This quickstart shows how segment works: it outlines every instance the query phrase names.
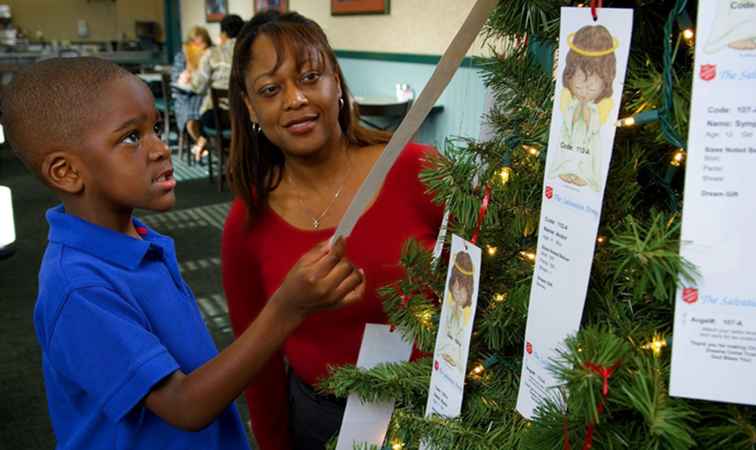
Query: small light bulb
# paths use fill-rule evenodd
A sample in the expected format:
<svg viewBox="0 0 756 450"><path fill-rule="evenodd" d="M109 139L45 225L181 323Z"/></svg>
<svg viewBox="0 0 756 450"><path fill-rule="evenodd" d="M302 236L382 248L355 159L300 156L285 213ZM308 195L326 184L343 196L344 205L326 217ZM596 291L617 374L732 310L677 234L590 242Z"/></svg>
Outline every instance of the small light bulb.
<svg viewBox="0 0 756 450"><path fill-rule="evenodd" d="M606 238L603 236L598 236L597 239L597 243L601 245L605 243L606 242Z"/></svg>
<svg viewBox="0 0 756 450"><path fill-rule="evenodd" d="M534 252L526 251L521 251L520 254L522 257L531 262L534 262L536 258L536 254Z"/></svg>
<svg viewBox="0 0 756 450"><path fill-rule="evenodd" d="M473 370L473 371L476 375L480 375L485 369L482 364L477 364Z"/></svg>
<svg viewBox="0 0 756 450"><path fill-rule="evenodd" d="M507 166L508 167L503 167L499 173L499 176L503 185L508 183L510 179L512 174L512 170L511 168Z"/></svg>
<svg viewBox="0 0 756 450"><path fill-rule="evenodd" d="M431 325L431 320L432 316L430 311L425 311L418 316L418 320L420 321L423 326L428 327Z"/></svg>
<svg viewBox="0 0 756 450"><path fill-rule="evenodd" d="M629 127L634 126L636 122L634 117L629 117L621 119L617 122L617 127Z"/></svg>
<svg viewBox="0 0 756 450"><path fill-rule="evenodd" d="M527 151L529 155L536 157L539 156L540 152L536 147L527 145L523 145L523 148Z"/></svg>
<svg viewBox="0 0 756 450"><path fill-rule="evenodd" d="M682 163L685 158L685 154L684 150L680 149L674 154L673 158L670 163L672 165L676 167L679 167Z"/></svg>
<svg viewBox="0 0 756 450"><path fill-rule="evenodd" d="M652 341L640 347L643 349L650 350L653 352L654 356L658 357L661 353L662 349L667 346L666 340L661 336L656 335L652 339Z"/></svg>
<svg viewBox="0 0 756 450"><path fill-rule="evenodd" d="M683 38L689 41L692 40L695 34L693 30L689 28L687 28L682 32Z"/></svg>
<svg viewBox="0 0 756 450"><path fill-rule="evenodd" d="M392 450L402 450L404 447L404 443L397 439L394 439L392 442Z"/></svg>
<svg viewBox="0 0 756 450"><path fill-rule="evenodd" d="M505 301L506 297L506 295L502 293L497 293L496 295L495 293L494 300L497 302L501 302Z"/></svg>
<svg viewBox="0 0 756 450"><path fill-rule="evenodd" d="M493 246L487 246L487 252L489 256L495 256L497 252L497 247Z"/></svg>

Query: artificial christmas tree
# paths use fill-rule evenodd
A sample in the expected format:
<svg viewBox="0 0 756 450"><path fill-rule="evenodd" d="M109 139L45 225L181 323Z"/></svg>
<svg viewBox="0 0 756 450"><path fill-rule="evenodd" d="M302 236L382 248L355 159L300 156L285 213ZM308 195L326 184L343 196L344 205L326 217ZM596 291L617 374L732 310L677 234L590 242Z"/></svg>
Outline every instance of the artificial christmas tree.
<svg viewBox="0 0 756 450"><path fill-rule="evenodd" d="M497 55L478 62L496 102L487 119L495 133L491 141L448 140L442 156L431 161L422 178L439 203L445 203L451 214L449 231L469 239L474 233L484 252L462 413L458 419L424 418L432 358L362 370L351 367L336 368L320 387L343 397L354 391L366 400L398 400L387 438L387 449L418 448L421 442L438 449L687 449L750 449L756 447L756 408L670 397L668 391L674 299L679 280L695 280L697 270L678 256L683 188L683 175L693 59L694 34L688 28L697 6L684 0L646 1L606 1L604 7L634 8L634 31L613 154L604 193L602 213L580 332L567 339L553 369L561 383L560 398L542 405L531 422L514 410L520 381L529 296L535 263L546 154L554 95L554 53L559 32L560 6L578 6L573 2L550 0L502 0L483 31ZM417 348L432 354L438 326L448 253L435 261L428 251L409 241L401 261L407 272L404 280L381 291L388 317L401 333L414 337Z"/></svg>

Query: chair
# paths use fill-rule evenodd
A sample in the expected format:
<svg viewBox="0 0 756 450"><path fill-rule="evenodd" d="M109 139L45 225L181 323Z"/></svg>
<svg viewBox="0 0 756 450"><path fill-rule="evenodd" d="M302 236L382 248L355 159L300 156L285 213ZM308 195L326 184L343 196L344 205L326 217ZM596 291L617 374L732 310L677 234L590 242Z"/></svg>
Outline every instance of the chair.
<svg viewBox="0 0 756 450"><path fill-rule="evenodd" d="M227 128L221 128L221 105L228 106L229 90L212 88L210 90L215 122L219 129L204 127L203 130L208 139L210 146L208 146L208 172L210 181L212 184L214 175L213 170L213 153L217 151L219 164L217 178L219 192L224 190L225 170L226 143L230 143L231 137L231 130Z"/></svg>
<svg viewBox="0 0 756 450"><path fill-rule="evenodd" d="M162 138L165 143L170 144L170 126L172 115L172 110L171 108L172 102L171 83L170 74L164 71L160 73L162 98L155 99L155 103L156 109L161 112L163 121L163 134Z"/></svg>
<svg viewBox="0 0 756 450"><path fill-rule="evenodd" d="M361 122L373 128L386 131L396 129L410 109L411 101L402 101L386 98L363 98L359 97L355 99L357 111ZM380 125L374 121L366 119L365 116L370 117L379 117L385 120L385 124Z"/></svg>

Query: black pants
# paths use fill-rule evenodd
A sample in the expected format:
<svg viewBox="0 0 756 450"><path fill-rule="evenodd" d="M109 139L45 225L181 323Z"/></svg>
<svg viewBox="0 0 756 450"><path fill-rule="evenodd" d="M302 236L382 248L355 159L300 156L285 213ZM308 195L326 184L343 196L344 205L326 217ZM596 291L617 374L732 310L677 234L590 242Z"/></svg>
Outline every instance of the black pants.
<svg viewBox="0 0 756 450"><path fill-rule="evenodd" d="M346 399L341 399L331 396L320 395L310 386L305 383L290 370L289 379L289 422L292 445L294 450L319 450L324 449L326 443L339 431L346 403Z"/></svg>
<svg viewBox="0 0 756 450"><path fill-rule="evenodd" d="M213 109L209 109L200 115L199 120L201 124L201 128L224 129L230 128L230 119L228 110L219 109L221 125L219 128L216 124L215 115ZM204 132L202 132L202 133L204 137Z"/></svg>

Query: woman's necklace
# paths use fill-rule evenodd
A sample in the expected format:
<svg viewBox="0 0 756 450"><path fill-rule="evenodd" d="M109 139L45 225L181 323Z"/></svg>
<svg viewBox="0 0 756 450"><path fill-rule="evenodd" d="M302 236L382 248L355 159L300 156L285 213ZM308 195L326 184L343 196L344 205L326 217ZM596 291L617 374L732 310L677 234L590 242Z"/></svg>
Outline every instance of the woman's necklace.
<svg viewBox="0 0 756 450"><path fill-rule="evenodd" d="M321 221L335 203L340 196L342 192L351 167L351 161L347 153L347 166L344 177L335 193L326 207L317 217L311 214L309 208L306 207L300 191L297 197L299 203L303 210L307 212L312 222L313 229L318 230L321 222ZM289 181L295 189L299 190L298 185L295 183L290 171L287 173Z"/></svg>

